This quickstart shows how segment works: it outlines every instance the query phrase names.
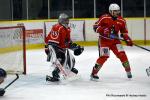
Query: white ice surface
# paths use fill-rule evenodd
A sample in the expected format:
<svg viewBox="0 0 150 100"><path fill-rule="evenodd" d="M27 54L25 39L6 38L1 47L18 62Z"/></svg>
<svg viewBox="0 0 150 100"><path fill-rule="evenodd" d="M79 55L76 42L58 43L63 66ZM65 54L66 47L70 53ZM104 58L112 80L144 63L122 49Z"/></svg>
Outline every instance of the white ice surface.
<svg viewBox="0 0 150 100"><path fill-rule="evenodd" d="M27 75L20 75L20 77L13 85L8 88L7 89L5 95L2 97L0 97L0 100L150 100L150 76L149 78L144 70L150 66L150 52L148 52L139 48L135 47L124 47L131 65L131 66L133 77L131 80L127 79L125 71L120 62L112 52L111 53L110 57L103 66L99 73L98 74L100 78L99 82L95 82L90 80L90 76L91 72L96 60L98 57L98 51L96 46L92 46L94 47L85 47L85 51L80 56L76 56L76 67L79 71L79 78L75 80L69 81L63 81L60 83L54 84L45 82L45 77L47 74L51 74L52 69L49 64L46 60L46 56L44 52L44 49L35 50L31 50L27 51ZM0 87L3 87L9 83L15 76L13 75L8 75L8 76L5 82Z"/></svg>

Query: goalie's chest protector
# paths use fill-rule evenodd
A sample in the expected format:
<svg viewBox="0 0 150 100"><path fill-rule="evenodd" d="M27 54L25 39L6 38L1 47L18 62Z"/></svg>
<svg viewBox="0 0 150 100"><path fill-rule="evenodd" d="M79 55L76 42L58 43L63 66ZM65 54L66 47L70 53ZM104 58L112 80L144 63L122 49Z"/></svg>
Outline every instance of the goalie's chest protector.
<svg viewBox="0 0 150 100"><path fill-rule="evenodd" d="M48 41L56 43L60 46L58 47L64 48L68 48L69 47L70 37L70 32L71 32L70 28L66 28L63 26L59 24L55 24L57 25L54 25L48 37L49 40Z"/></svg>

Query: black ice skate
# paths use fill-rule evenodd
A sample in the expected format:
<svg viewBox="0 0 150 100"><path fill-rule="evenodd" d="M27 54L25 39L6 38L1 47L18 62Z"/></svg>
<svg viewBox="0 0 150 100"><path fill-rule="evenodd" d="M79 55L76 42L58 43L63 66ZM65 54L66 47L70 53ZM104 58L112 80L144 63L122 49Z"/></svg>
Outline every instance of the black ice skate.
<svg viewBox="0 0 150 100"><path fill-rule="evenodd" d="M127 76L130 80L132 77L132 76L131 72L126 72L127 74Z"/></svg>
<svg viewBox="0 0 150 100"><path fill-rule="evenodd" d="M78 74L78 70L76 68L72 68L71 71L76 74Z"/></svg>
<svg viewBox="0 0 150 100"><path fill-rule="evenodd" d="M91 80L96 81L100 80L99 79L99 77L97 75L91 74L90 78L91 76Z"/></svg>
<svg viewBox="0 0 150 100"><path fill-rule="evenodd" d="M59 82L59 79L55 77L52 77L47 75L46 77L46 81L53 82Z"/></svg>

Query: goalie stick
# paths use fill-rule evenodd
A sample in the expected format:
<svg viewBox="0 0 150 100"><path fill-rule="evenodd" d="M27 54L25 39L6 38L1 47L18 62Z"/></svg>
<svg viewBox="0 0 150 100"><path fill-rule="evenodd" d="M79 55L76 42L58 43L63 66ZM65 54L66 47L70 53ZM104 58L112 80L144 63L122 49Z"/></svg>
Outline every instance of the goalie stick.
<svg viewBox="0 0 150 100"><path fill-rule="evenodd" d="M6 89L18 79L19 79L19 75L17 74L16 73L16 78L13 80L7 85L3 88L0 88L0 96L3 96L5 92Z"/></svg>
<svg viewBox="0 0 150 100"><path fill-rule="evenodd" d="M110 40L115 39L117 39L123 41L127 41L118 37L111 38L100 35L99 36L104 38L107 39L112 39ZM137 47L150 52L150 50L141 46L138 45L134 43L132 44Z"/></svg>

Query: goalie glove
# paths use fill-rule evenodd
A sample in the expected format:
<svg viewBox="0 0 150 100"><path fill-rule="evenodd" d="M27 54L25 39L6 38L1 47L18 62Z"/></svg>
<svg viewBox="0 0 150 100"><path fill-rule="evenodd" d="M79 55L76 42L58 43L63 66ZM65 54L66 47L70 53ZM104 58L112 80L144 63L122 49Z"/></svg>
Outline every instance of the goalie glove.
<svg viewBox="0 0 150 100"><path fill-rule="evenodd" d="M84 51L84 48L79 46L77 46L79 47L74 50L74 55L78 56L79 55Z"/></svg>
<svg viewBox="0 0 150 100"><path fill-rule="evenodd" d="M126 42L127 46L133 46L133 43L130 37L126 34L121 34L121 37L124 38L125 42Z"/></svg>
<svg viewBox="0 0 150 100"><path fill-rule="evenodd" d="M82 46L75 44L77 43L71 43L70 46L70 50L71 48L74 52L74 55L78 56L79 55L84 51L84 47L80 47Z"/></svg>

